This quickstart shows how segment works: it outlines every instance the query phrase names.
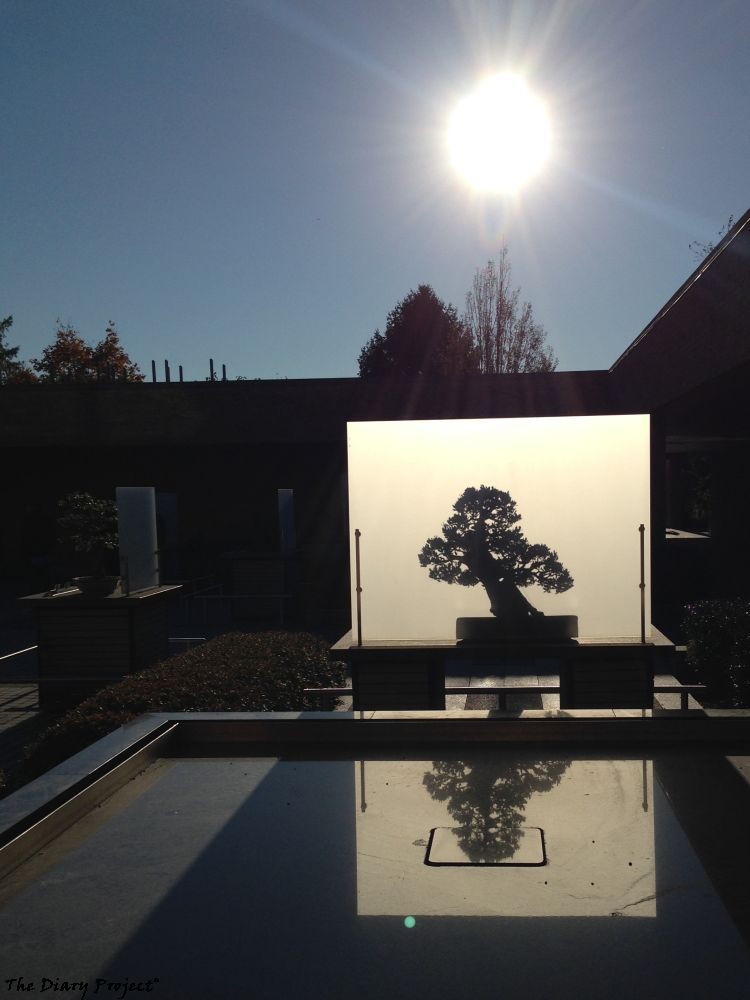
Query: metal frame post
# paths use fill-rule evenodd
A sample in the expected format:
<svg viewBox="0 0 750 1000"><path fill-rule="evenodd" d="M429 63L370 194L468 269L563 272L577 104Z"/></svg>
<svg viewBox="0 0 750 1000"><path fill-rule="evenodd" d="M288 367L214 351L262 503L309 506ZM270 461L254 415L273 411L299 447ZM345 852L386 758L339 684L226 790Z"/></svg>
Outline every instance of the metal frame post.
<svg viewBox="0 0 750 1000"><path fill-rule="evenodd" d="M641 635L641 643L646 643L645 602L645 590L646 586L645 579L645 525L641 523L639 527L640 543L640 581L639 585L640 593L640 613Z"/></svg>
<svg viewBox="0 0 750 1000"><path fill-rule="evenodd" d="M356 577L356 607L357 619L356 623L357 631L357 646L362 646L361 596L362 591L361 580L360 551L360 543L361 531L357 528L355 531L355 555Z"/></svg>

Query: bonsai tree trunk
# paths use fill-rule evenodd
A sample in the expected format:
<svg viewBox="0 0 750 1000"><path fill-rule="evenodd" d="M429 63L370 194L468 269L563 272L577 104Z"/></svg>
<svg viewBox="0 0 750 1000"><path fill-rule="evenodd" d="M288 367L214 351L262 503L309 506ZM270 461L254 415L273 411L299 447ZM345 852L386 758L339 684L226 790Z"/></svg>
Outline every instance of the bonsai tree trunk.
<svg viewBox="0 0 750 1000"><path fill-rule="evenodd" d="M471 547L471 557L468 565L485 589L490 600L490 612L507 624L526 621L531 617L543 615L523 595L511 578L508 569L501 559L495 559L490 553L484 525L481 521L475 532Z"/></svg>
<svg viewBox="0 0 750 1000"><path fill-rule="evenodd" d="M494 575L483 575L478 576L490 599L490 610L492 614L506 623L525 622L531 617L543 616L543 612L538 611L523 595L518 587L508 579L502 579Z"/></svg>

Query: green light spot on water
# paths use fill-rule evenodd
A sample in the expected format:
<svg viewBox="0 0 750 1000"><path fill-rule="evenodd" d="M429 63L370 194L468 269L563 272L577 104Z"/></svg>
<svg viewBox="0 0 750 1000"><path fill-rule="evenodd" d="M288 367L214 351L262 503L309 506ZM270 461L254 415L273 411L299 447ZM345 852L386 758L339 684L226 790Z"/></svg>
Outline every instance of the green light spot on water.
<svg viewBox="0 0 750 1000"><path fill-rule="evenodd" d="M412 916L407 916L404 920L404 924L406 928L410 929L415 927L416 923L416 919Z"/></svg>

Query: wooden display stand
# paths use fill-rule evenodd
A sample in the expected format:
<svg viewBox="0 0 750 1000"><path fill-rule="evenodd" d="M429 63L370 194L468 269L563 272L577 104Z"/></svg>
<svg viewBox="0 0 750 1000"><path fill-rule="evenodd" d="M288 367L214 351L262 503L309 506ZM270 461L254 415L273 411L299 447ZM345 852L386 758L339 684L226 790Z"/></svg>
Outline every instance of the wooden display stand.
<svg viewBox="0 0 750 1000"><path fill-rule="evenodd" d="M471 644L464 641L365 641L359 646L348 632L332 648L333 655L348 661L351 669L354 710L388 711L444 709L446 693L465 693L465 688L445 686L445 665L448 660L455 666L462 661L471 663L474 671L491 675L503 672L505 663L513 663L514 675L522 677L527 663L530 676L536 673L533 664L540 657L555 668L555 683L539 687L537 681L514 686L513 691L559 691L561 709L601 708L649 708L653 702L655 674L672 675L676 659L675 646L655 629L646 643L629 640L576 639L561 643L523 643ZM477 687L477 693L488 690Z"/></svg>
<svg viewBox="0 0 750 1000"><path fill-rule="evenodd" d="M174 585L151 588L124 597L118 593L102 598L87 597L75 589L59 593L30 595L19 599L34 609L37 627L39 686L40 707L44 709L70 706L127 675L149 666L168 656L168 623L169 601L181 587Z"/></svg>

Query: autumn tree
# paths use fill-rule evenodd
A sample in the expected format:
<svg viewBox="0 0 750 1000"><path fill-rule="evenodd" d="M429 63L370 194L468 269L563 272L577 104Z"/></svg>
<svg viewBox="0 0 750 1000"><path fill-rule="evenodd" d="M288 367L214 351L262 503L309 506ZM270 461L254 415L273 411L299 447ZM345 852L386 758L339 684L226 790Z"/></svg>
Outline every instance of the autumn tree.
<svg viewBox="0 0 750 1000"><path fill-rule="evenodd" d="M546 343L546 331L534 318L531 303L520 301L520 288L511 288L511 267L508 255L508 248L504 245L498 262L490 261L475 273L471 290L467 293L464 323L470 332L478 353L480 369L483 374L550 372L556 369L558 361L552 350Z"/></svg>
<svg viewBox="0 0 750 1000"><path fill-rule="evenodd" d="M389 375L446 375L479 372L478 356L470 335L453 306L444 304L429 285L420 285L416 291L411 291L388 315L384 334L377 330L363 348L358 358L359 376Z"/></svg>
<svg viewBox="0 0 750 1000"><path fill-rule="evenodd" d="M508 492L482 485L478 488L468 487L453 505L454 512L443 525L443 536L428 539L418 556L421 567L427 568L431 579L468 586L483 585L490 599L490 612L507 624L518 624L541 614L518 589L538 583L545 592L561 593L573 587L573 578L560 562L556 553L545 545L529 543L518 526L521 517L514 501Z"/></svg>
<svg viewBox="0 0 750 1000"><path fill-rule="evenodd" d="M143 381L143 376L121 347L116 329L110 321L106 329L105 337L92 348L72 326L59 323L54 342L44 349L41 358L31 360L42 381L59 382L107 380L126 381Z"/></svg>
<svg viewBox="0 0 750 1000"><path fill-rule="evenodd" d="M93 360L91 348L71 325L58 324L54 342L43 350L41 358L32 359L32 364L42 381L58 382L69 381L90 381L93 376Z"/></svg>
<svg viewBox="0 0 750 1000"><path fill-rule="evenodd" d="M144 377L137 365L132 362L121 346L115 326L110 320L106 328L105 336L93 349L92 354L93 364L98 378L122 381L143 381Z"/></svg>
<svg viewBox="0 0 750 1000"><path fill-rule="evenodd" d="M19 346L10 347L7 342L7 334L13 323L13 316L11 315L0 321L0 384L15 384L36 381L36 377L27 365L17 359Z"/></svg>

